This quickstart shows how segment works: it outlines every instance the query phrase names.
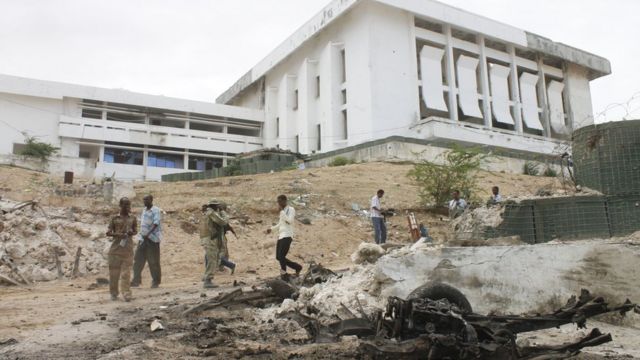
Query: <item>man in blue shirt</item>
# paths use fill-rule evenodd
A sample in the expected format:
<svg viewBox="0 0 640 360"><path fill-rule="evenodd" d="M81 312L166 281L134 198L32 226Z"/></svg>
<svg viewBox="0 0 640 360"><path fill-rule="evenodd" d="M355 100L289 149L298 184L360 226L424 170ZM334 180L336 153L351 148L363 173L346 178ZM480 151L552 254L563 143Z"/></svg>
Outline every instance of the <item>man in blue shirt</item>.
<svg viewBox="0 0 640 360"><path fill-rule="evenodd" d="M133 276L131 283L131 287L138 287L141 283L141 274L146 262L148 262L152 280L151 288L156 288L160 285L161 279L160 252L160 244L162 236L161 217L161 210L157 207L153 205L153 195L146 195L143 200L145 206L141 213L139 242L134 255Z"/></svg>

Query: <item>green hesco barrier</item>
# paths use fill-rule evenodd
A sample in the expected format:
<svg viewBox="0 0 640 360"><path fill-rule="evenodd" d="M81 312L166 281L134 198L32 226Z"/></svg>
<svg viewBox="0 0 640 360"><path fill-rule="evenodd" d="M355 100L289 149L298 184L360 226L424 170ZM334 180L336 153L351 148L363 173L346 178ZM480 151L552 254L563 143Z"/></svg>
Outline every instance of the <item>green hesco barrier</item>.
<svg viewBox="0 0 640 360"><path fill-rule="evenodd" d="M614 236L624 236L640 230L640 194L629 194L612 196L585 196L526 200L519 203L509 203L505 204L502 223L496 228L487 228L484 232L484 238L493 238L503 236L519 236L522 241L529 243L544 243L555 239L568 240L574 239L607 238Z"/></svg>
<svg viewBox="0 0 640 360"><path fill-rule="evenodd" d="M607 198L607 208L611 225L611 232L612 236L621 236L628 235L637 231L640 230L640 194L627 194L629 195L609 196Z"/></svg>
<svg viewBox="0 0 640 360"><path fill-rule="evenodd" d="M599 191L607 195L614 195L630 193L640 193L640 120L613 122L588 126L575 131L573 139L573 156L576 179L579 184Z"/></svg>

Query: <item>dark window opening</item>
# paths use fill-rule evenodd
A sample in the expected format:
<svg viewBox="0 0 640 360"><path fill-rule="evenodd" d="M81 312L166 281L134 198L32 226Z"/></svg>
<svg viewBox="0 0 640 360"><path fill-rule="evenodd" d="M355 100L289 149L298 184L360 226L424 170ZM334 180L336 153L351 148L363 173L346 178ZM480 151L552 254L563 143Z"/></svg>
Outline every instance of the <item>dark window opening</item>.
<svg viewBox="0 0 640 360"><path fill-rule="evenodd" d="M344 88L341 92L341 97L342 105L348 104L347 103L347 90L345 89Z"/></svg>
<svg viewBox="0 0 640 360"><path fill-rule="evenodd" d="M223 132L223 126L219 125L211 124L196 122L190 122L190 129L193 130L221 133Z"/></svg>
<svg viewBox="0 0 640 360"><path fill-rule="evenodd" d="M88 109L82 109L82 118L97 119L102 119L102 110Z"/></svg>
<svg viewBox="0 0 640 360"><path fill-rule="evenodd" d="M246 136L257 137L261 134L259 129L252 129L240 128L228 127L227 132L228 134Z"/></svg>
<svg viewBox="0 0 640 360"><path fill-rule="evenodd" d="M151 118L150 120L150 124L156 126L160 126L176 128L185 128L185 121L175 120L171 119L155 118Z"/></svg>
<svg viewBox="0 0 640 360"><path fill-rule="evenodd" d="M316 98L319 98L321 93L321 80L320 76L316 76Z"/></svg>
<svg viewBox="0 0 640 360"><path fill-rule="evenodd" d="M280 120L278 116L276 119L276 137L279 137L280 135Z"/></svg>
<svg viewBox="0 0 640 360"><path fill-rule="evenodd" d="M294 110L298 110L299 104L299 93L298 89L296 89L294 90L293 99L293 104L292 109Z"/></svg>
<svg viewBox="0 0 640 360"><path fill-rule="evenodd" d="M347 140L348 138L348 123L347 110L345 109L346 110L342 110L343 134L343 140Z"/></svg>
<svg viewBox="0 0 640 360"><path fill-rule="evenodd" d="M132 150L128 150L115 148L111 148L105 147L104 152L104 156L103 161L106 163L127 164L130 165L143 165L143 151Z"/></svg>
<svg viewBox="0 0 640 360"><path fill-rule="evenodd" d="M111 112L107 112L107 120L114 121L131 123L144 124L145 122L145 115L141 114L133 114L123 113Z"/></svg>
<svg viewBox="0 0 640 360"><path fill-rule="evenodd" d="M215 158L211 158L189 155L189 161L188 165L190 170L206 171L211 170L222 167L223 163L223 159Z"/></svg>
<svg viewBox="0 0 640 360"><path fill-rule="evenodd" d="M320 151L321 151L322 137L321 129L321 125L319 123L317 126L317 150Z"/></svg>

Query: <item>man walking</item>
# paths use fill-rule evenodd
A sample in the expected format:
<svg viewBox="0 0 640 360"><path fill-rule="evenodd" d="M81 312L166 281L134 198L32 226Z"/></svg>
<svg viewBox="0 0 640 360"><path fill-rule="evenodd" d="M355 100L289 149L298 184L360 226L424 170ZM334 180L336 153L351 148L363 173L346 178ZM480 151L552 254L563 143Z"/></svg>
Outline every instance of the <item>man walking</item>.
<svg viewBox="0 0 640 360"><path fill-rule="evenodd" d="M279 217L279 222L271 228L266 231L267 235L278 230L278 239L276 249L276 258L280 264L281 271L280 269L281 276L285 276L287 273L287 266L295 270L296 275L299 275L302 269L301 265L290 260L286 257L290 249L290 246L293 240L294 232L295 210L294 208L288 205L288 201L286 195L279 195L277 198L277 202L280 210Z"/></svg>
<svg viewBox="0 0 640 360"><path fill-rule="evenodd" d="M384 190L378 190L376 195L372 197L371 201L370 210L370 214L374 230L376 244L385 244L387 236L387 231L386 226L382 212L380 199L384 196Z"/></svg>
<svg viewBox="0 0 640 360"><path fill-rule="evenodd" d="M109 281L111 298L112 302L118 299L119 292L118 285L125 301L132 300L130 287L131 271L133 260L133 243L132 236L137 233L137 223L136 218L130 215L131 204L128 198L124 197L119 200L120 213L111 219L106 235L113 238L111 246L108 253Z"/></svg>
<svg viewBox="0 0 640 360"><path fill-rule="evenodd" d="M224 232L224 227L229 224L225 213L221 211L220 202L216 200L210 200L204 213L200 225L200 235L201 243L205 250L206 256L205 260L206 268L203 280L203 288L213 288L218 287L212 283L215 273L220 263L220 257L222 248Z"/></svg>
<svg viewBox="0 0 640 360"><path fill-rule="evenodd" d="M151 288L156 288L160 285L161 279L160 252L160 244L162 235L161 220L161 211L158 207L153 205L153 195L146 195L143 200L145 206L142 212L140 220L141 225L139 242L134 255L133 276L131 283L131 287L138 287L141 283L141 274L147 261L152 279L152 283Z"/></svg>

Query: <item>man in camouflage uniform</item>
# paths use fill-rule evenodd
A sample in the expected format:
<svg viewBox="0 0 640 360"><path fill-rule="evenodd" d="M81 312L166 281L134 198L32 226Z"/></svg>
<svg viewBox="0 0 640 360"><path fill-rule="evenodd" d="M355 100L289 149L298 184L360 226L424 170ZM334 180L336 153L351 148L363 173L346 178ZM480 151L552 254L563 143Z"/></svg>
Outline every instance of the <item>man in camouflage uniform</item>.
<svg viewBox="0 0 640 360"><path fill-rule="evenodd" d="M225 213L221 211L220 202L216 200L211 200L207 205L206 211L203 213L203 217L200 223L200 239L206 254L206 269L203 279L204 281L203 288L212 288L216 287L212 282L216 270L220 263L220 258L223 245L224 228L228 223L228 218Z"/></svg>
<svg viewBox="0 0 640 360"><path fill-rule="evenodd" d="M131 207L131 203L129 199L125 197L119 200L120 213L111 219L106 235L113 238L111 246L108 253L109 277L111 300L118 300L118 284L120 284L120 291L127 302L131 300L130 280L133 261L133 255L134 245L132 237L137 233L137 221L135 217L130 215Z"/></svg>

